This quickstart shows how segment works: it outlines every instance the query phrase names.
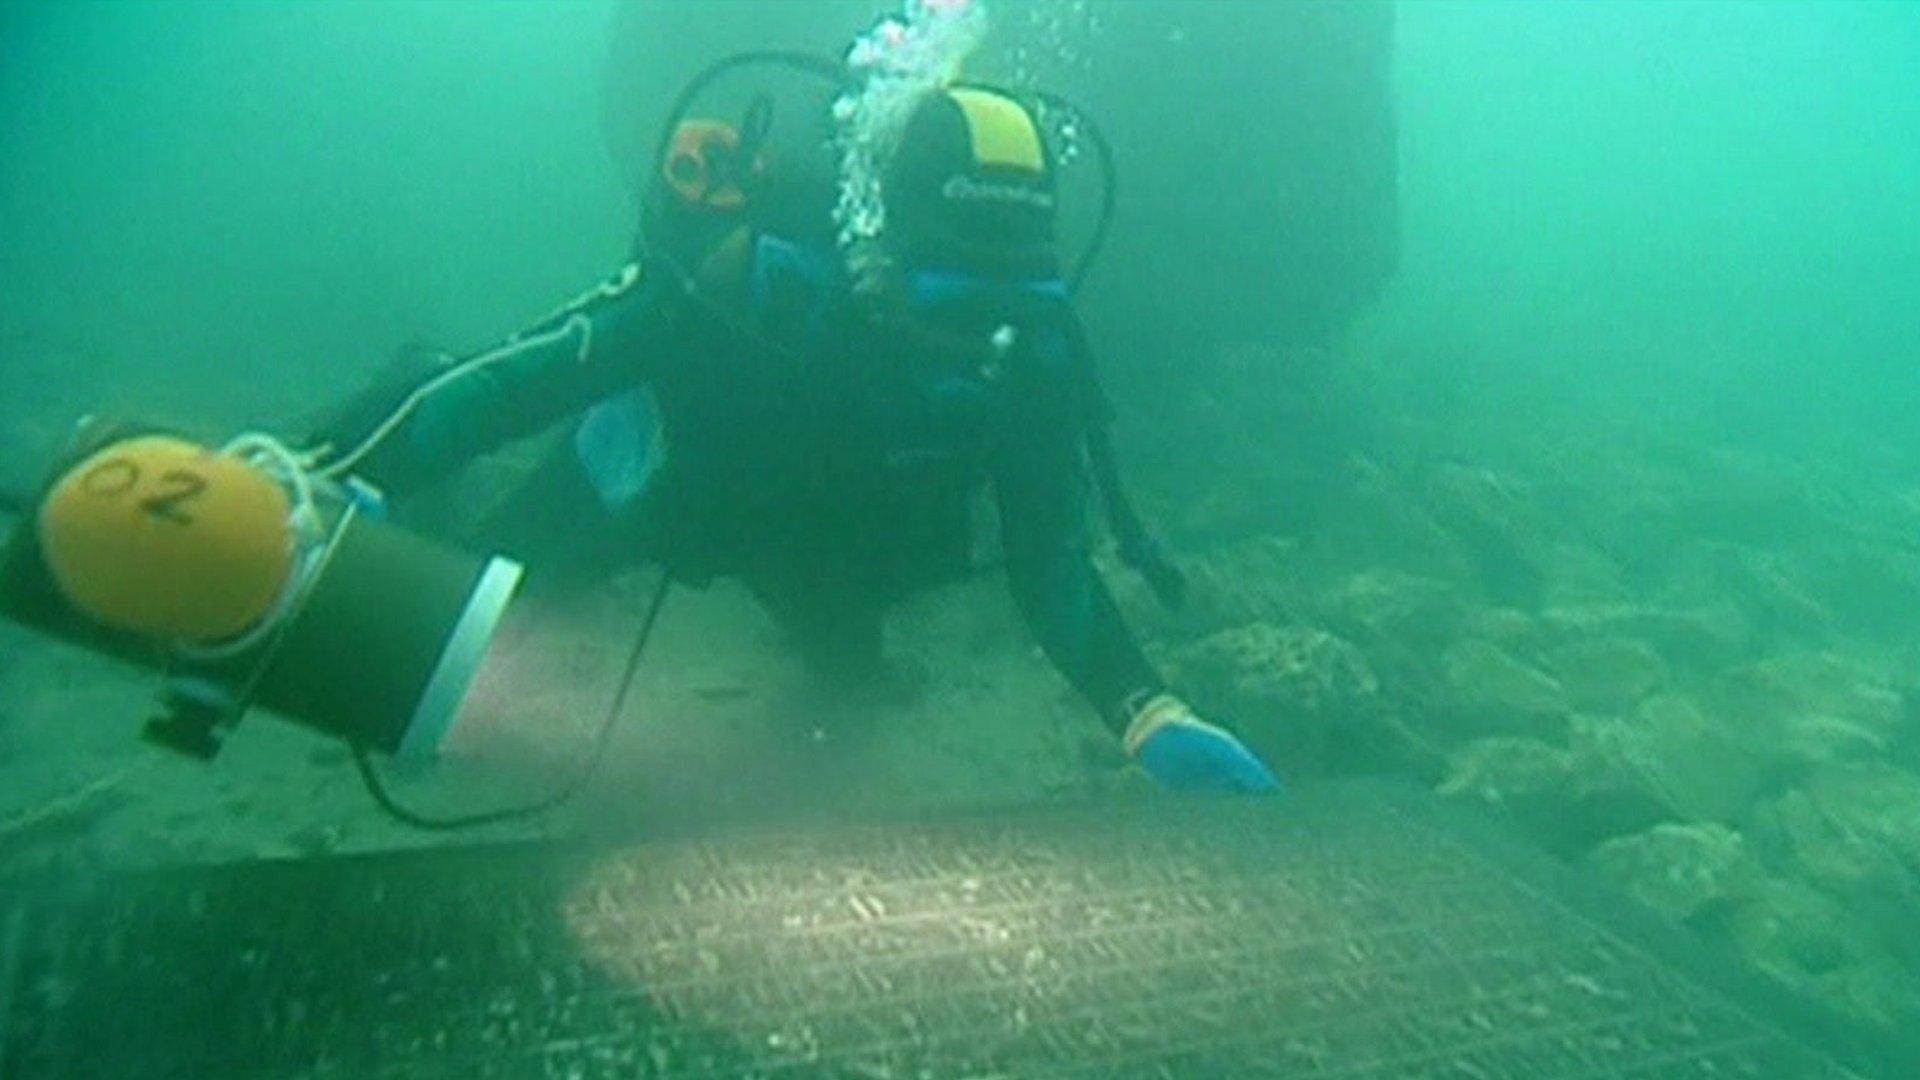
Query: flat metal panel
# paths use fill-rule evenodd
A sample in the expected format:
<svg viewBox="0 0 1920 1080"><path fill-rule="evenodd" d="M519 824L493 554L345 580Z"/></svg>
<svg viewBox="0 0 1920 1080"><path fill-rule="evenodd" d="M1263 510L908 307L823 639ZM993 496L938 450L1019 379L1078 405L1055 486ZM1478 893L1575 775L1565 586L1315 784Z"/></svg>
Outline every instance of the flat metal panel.
<svg viewBox="0 0 1920 1080"><path fill-rule="evenodd" d="M9 1077L240 1076L331 1077L1236 1077L1840 1077L1854 1075L1796 1036L1790 1000L1743 994L1699 960L1593 916L1606 905L1569 897L1416 797L1362 787L1301 792L1279 800L1158 800L1045 808L885 825L810 825L648 838L618 847L511 846L173 871L30 893L0 1036L0 1072Z"/></svg>

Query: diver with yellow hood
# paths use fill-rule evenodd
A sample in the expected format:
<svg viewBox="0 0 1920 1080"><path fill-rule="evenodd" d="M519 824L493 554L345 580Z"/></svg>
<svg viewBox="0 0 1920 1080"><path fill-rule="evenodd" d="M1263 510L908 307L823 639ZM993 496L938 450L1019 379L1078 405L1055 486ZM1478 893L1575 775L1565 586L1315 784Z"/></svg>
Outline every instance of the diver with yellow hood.
<svg viewBox="0 0 1920 1080"><path fill-rule="evenodd" d="M674 579L698 584L721 574L740 578L791 633L811 665L837 678L864 679L881 668L883 612L901 595L968 571L977 493L990 486L997 504L1005 571L1015 601L1046 654L1147 771L1173 788L1274 791L1276 777L1227 730L1198 718L1166 685L1142 653L1093 563L1089 505L1101 493L1125 555L1170 597L1180 585L1119 495L1105 432L1109 419L1057 246L1057 162L1032 105L995 88L948 83L921 92L879 168L886 209L876 244L856 254L846 242L844 176L827 154L834 118L809 115L815 153L778 153L769 137L771 100L757 96L739 124L686 116L691 88L670 117L650 179L634 261L545 320L482 354L413 357L316 427L317 462L368 479L396 498L502 444L577 415L573 437L537 474L528 494L554 530L572 531L587 513L632 556L660 561ZM845 68L820 60L823 75L844 81Z"/></svg>

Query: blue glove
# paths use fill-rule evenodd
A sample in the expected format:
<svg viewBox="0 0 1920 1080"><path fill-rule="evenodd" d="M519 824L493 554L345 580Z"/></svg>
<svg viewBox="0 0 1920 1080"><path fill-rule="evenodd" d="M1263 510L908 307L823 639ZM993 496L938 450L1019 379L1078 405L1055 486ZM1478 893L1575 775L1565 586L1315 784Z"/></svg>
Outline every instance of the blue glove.
<svg viewBox="0 0 1920 1080"><path fill-rule="evenodd" d="M1127 750L1151 776L1170 789L1182 791L1222 791L1261 794L1278 792L1281 785L1276 776L1258 757L1229 732L1195 717L1189 707L1172 695L1160 694L1138 708L1123 740Z"/></svg>

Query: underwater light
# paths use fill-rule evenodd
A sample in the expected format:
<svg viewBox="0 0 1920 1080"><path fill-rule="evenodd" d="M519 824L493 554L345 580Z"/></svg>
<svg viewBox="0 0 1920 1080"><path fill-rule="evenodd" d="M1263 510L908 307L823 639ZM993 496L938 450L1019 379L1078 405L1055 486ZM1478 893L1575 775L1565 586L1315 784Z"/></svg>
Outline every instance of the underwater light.
<svg viewBox="0 0 1920 1080"><path fill-rule="evenodd" d="M209 759L244 713L256 703L310 728L403 758L430 757L458 713L523 572L505 557L472 557L382 521L378 494L350 479L338 482L310 475L297 457L268 436L244 436L217 450L150 428L87 422L66 460L0 554L0 615L88 648L158 669L164 676L161 714L146 725L146 736L176 750Z"/></svg>

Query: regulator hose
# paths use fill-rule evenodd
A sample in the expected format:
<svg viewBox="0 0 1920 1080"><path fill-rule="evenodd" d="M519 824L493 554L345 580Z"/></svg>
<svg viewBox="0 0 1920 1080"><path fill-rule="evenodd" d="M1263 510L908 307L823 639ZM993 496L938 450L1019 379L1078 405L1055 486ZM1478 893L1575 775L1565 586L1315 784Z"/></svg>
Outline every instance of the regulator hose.
<svg viewBox="0 0 1920 1080"><path fill-rule="evenodd" d="M1061 95L1046 91L1036 91L1033 96L1043 105L1074 118L1078 126L1085 131L1093 147L1102 172L1102 192L1100 208L1087 246L1066 279L1066 284L1070 294L1077 294L1106 244L1116 212L1118 196L1118 179L1116 158L1110 143L1092 115Z"/></svg>

